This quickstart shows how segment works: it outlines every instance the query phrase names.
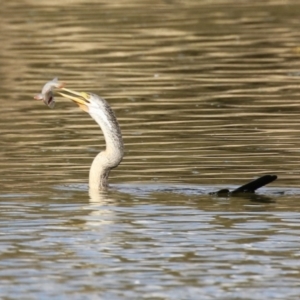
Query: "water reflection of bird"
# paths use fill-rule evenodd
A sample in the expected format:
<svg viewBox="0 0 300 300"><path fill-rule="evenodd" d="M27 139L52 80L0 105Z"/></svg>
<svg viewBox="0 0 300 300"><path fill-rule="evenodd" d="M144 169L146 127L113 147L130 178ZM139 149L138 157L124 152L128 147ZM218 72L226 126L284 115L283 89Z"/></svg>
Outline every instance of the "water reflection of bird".
<svg viewBox="0 0 300 300"><path fill-rule="evenodd" d="M92 93L78 92L64 88L61 89L68 94L59 92L60 95L73 101L78 104L81 109L90 114L91 117L95 120L102 130L105 138L106 145L106 149L98 154L94 159L90 169L89 180L89 187L92 189L97 189L102 190L108 188L108 178L110 170L117 167L120 163L123 157L124 151L123 141L121 131L114 113L107 102L102 98ZM237 188L231 192L227 189L223 189L215 193L218 195L246 193L252 193L259 188L277 179L277 175L265 175L255 180Z"/></svg>

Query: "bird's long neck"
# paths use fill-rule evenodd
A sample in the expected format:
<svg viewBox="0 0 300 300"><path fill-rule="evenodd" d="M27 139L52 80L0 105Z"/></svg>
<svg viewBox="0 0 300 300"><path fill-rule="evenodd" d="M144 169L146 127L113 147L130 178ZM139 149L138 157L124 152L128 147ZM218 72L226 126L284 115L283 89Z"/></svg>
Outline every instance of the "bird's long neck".
<svg viewBox="0 0 300 300"><path fill-rule="evenodd" d="M92 117L99 125L104 135L106 144L106 149L98 154L94 159L90 169L89 180L89 185L90 189L97 189L102 190L108 188L108 178L110 170L118 166L123 158L124 149L122 136L120 128L118 122L114 113L111 109L108 103L103 99L101 99L102 103L101 108L93 109L89 112Z"/></svg>

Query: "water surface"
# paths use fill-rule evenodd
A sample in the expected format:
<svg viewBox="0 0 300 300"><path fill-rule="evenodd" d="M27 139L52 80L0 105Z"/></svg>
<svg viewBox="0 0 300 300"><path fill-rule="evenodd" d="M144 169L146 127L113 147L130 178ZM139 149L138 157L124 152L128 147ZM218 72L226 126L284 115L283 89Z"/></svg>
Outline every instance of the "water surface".
<svg viewBox="0 0 300 300"><path fill-rule="evenodd" d="M27 1L3 2L0 13L1 50L0 55L0 103L1 107L0 200L0 296L4 299L60 299L68 297L75 299L299 299L299 225L300 214L299 199L299 84L299 4L295 1L203 1L141 1L127 0L110 2L98 1ZM57 76L71 89L94 92L106 98L116 113L123 133L126 151L122 164L111 173L112 188L108 192L89 193L87 185L89 167L93 158L104 146L104 140L98 127L91 118L68 101L57 97L56 109L50 110L42 103L32 99L45 82ZM207 193L222 187L233 188L268 172L278 174L279 180L253 197L217 198Z"/></svg>

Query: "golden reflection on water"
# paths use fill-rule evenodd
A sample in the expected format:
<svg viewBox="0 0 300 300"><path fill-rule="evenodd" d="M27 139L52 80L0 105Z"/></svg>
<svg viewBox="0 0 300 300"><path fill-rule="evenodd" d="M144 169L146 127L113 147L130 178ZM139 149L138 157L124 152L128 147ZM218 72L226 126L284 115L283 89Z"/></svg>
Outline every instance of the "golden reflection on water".
<svg viewBox="0 0 300 300"><path fill-rule="evenodd" d="M5 153L1 160L2 170L7 180L15 181L15 174L21 171L26 174L25 185L38 179L47 182L86 182L89 163L104 142L97 125L65 100L59 99L56 108L50 111L40 103L32 101L32 95L36 93L45 81L57 76L66 82L68 87L86 91L93 91L107 98L116 112L123 131L126 148L126 156L121 166L113 172L113 182L148 181L192 183L238 183L264 173L277 173L280 177L279 185L294 185L298 183L299 169L298 159L299 133L297 106L298 92L297 78L289 75L299 70L299 56L292 49L296 46L298 25L289 17L293 12L289 5L275 3L266 10L257 14L257 8L244 3L225 11L211 5L201 5L196 1L185 2L160 2L159 7L151 8L144 4L130 3L140 9L138 16L122 3L104 4L76 2L78 4L63 9L59 6L38 6L35 0L18 8L12 4L4 4L1 21L4 44L0 58L3 72L1 88L1 105L3 109L2 128ZM281 8L287 9L285 19L280 18ZM202 14L196 8L204 8ZM66 13L72 7L74 13Z"/></svg>
<svg viewBox="0 0 300 300"><path fill-rule="evenodd" d="M240 184L261 174L274 173L279 175L277 187L299 186L300 126L298 120L299 82L299 1L200 1L196 0L136 1L26 1L2 2L0 13L0 72L1 144L0 161L1 217L0 296L20 298L21 293L36 299L36 292L42 288L47 295L80 295L118 297L121 290L127 299L137 299L146 296L152 299L195 299L202 295L207 298L243 298L240 292L255 299L261 298L262 293L285 299L298 299L299 293L299 215L296 203L299 193L291 196L276 194L277 203L258 203L251 199L216 199L210 196L200 196L200 185L211 186L215 184ZM57 76L72 89L94 92L106 98L116 112L124 137L126 152L122 164L112 172L111 181L116 188L100 194L87 194L88 171L93 158L104 146L103 136L94 121L71 103L58 97L55 109L50 110L42 103L32 99L45 82Z"/></svg>
<svg viewBox="0 0 300 300"><path fill-rule="evenodd" d="M79 181L85 181L89 162L103 142L100 132L90 119L62 100L53 111L48 111L38 103L31 100L32 96L45 80L57 75L67 83L69 87L95 91L108 99L118 115L124 136L127 152L123 163L113 174L116 182L147 181L154 179L159 181L201 183L235 182L264 173L275 172L281 176L281 184L293 184L298 175L298 169L295 157L298 153L298 133L296 105L297 89L296 78L287 75L291 72L297 71L298 57L287 44L296 38L284 31L279 38L276 27L267 28L267 32L261 31L262 36L258 36L256 27L263 26L258 19L242 23L243 31L238 30L238 37L232 34L233 27L229 24L220 38L218 22L211 21L210 36L201 36L203 20L193 13L192 6L188 10L195 25L186 24L180 31L177 21L169 22L159 30L142 26L138 29L130 23L123 24L122 30L117 31L115 20L112 26L103 28L101 18L80 22L85 14L76 15L79 28L65 24L72 16L62 19L57 18L54 28L44 31L46 15L32 13L29 24L23 24L22 30L8 22L7 28L13 27L14 34L7 36L4 53L17 59L3 61L5 76L2 89L12 107L3 108L9 110L3 120L3 130L14 130L19 144L24 139L24 146L13 150L23 158L28 144L42 151L26 164L24 159L18 163L18 167L50 165L50 168L39 170L46 180L59 177L61 166L65 169L60 180L77 180L71 170L82 170ZM276 46L270 35L272 31L276 32ZM30 42L23 34L24 30L30 32ZM18 120L17 124L11 125L9 120ZM268 41L263 42L264 34L268 34ZM132 39L140 31L139 38ZM6 89L15 91L7 94Z"/></svg>

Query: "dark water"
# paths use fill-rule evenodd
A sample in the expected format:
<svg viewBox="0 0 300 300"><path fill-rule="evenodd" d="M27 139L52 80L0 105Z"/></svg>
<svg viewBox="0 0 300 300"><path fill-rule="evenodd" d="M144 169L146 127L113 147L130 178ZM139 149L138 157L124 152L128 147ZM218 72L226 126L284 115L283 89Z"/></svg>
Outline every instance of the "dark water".
<svg viewBox="0 0 300 300"><path fill-rule="evenodd" d="M1 129L0 176L0 298L5 299L292 299L299 299L300 255L300 191L299 187L300 127L299 122L300 30L298 1L118 1L8 1L1 4L0 17L0 85ZM112 188L108 192L96 193L88 192L88 172L92 159L104 146L104 140L98 127L91 118L68 101L58 97L55 109L51 110L42 103L32 99L45 82L57 76L71 89L95 92L108 100L118 117L124 137L126 152L122 164L111 173ZM278 174L279 180L253 197L218 198L206 194L223 186L233 187L268 172Z"/></svg>

